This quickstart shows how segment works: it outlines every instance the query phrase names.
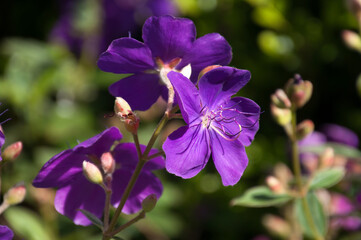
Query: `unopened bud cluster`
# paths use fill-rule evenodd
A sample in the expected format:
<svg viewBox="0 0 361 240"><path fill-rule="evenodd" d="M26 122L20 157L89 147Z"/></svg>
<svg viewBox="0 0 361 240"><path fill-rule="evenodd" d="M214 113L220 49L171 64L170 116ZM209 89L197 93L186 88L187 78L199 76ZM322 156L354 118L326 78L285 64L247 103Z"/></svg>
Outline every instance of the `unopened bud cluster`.
<svg viewBox="0 0 361 240"><path fill-rule="evenodd" d="M273 175L268 176L265 181L267 186L275 193L278 194L284 194L288 192L290 188L289 185L293 178L293 175L291 171L286 165L280 163L275 166L274 170Z"/></svg>
<svg viewBox="0 0 361 240"><path fill-rule="evenodd" d="M118 96L115 100L114 111L117 117L121 119L125 126L126 130L134 134L136 134L139 126L139 119L132 110L128 103L122 98Z"/></svg>
<svg viewBox="0 0 361 240"><path fill-rule="evenodd" d="M272 115L276 122L285 128L287 133L291 135L290 129L292 118L292 110L294 110L302 107L308 102L311 97L313 88L311 81L304 81L298 73L293 78L288 81L284 89L277 89L274 94L271 95L271 111ZM297 125L297 131L294 135L299 141L314 131L314 123L310 120L306 120Z"/></svg>
<svg viewBox="0 0 361 240"><path fill-rule="evenodd" d="M88 180L93 183L102 185L104 183L104 179L108 180L109 179L111 180L113 172L115 171L115 168L116 164L114 159L111 153L110 152L106 152L101 155L100 160L100 165L99 167L95 164L86 160L83 161L83 173Z"/></svg>

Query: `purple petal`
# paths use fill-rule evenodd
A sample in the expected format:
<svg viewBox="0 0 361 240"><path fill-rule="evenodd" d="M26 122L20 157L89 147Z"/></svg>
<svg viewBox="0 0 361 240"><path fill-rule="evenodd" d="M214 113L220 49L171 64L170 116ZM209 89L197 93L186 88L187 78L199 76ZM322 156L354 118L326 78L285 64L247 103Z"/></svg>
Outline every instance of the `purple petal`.
<svg viewBox="0 0 361 240"><path fill-rule="evenodd" d="M219 67L208 72L201 77L198 84L201 98L204 105L208 106L210 109L214 109L216 106L221 105L224 101L228 101L232 95L236 94L250 79L251 76L249 71L245 70L242 70L230 67Z"/></svg>
<svg viewBox="0 0 361 240"><path fill-rule="evenodd" d="M177 67L177 69L181 69L190 63L192 68L192 73L191 80L195 83L201 70L208 66L215 65L228 65L232 58L232 51L231 47L225 39L224 37L217 33L211 33L197 39L193 44L191 50L186 53L182 59L182 61Z"/></svg>
<svg viewBox="0 0 361 240"><path fill-rule="evenodd" d="M241 132L238 139L244 146L249 146L253 140L259 128L260 108L255 102L249 99L241 97L235 97L230 100L225 106L222 114L225 119L233 119L236 121L231 124L227 124L228 127L231 128L231 132L235 134L240 131L239 125L241 125Z"/></svg>
<svg viewBox="0 0 361 240"><path fill-rule="evenodd" d="M163 62L167 63L173 59L178 57L182 58L185 53L190 50L195 39L196 35L196 30L194 25L192 21L188 19L182 18L175 18L170 16L166 16L156 17L154 16L147 19L143 27L143 35L142 35L144 42L151 50L152 54L154 58L158 57L162 59Z"/></svg>
<svg viewBox="0 0 361 240"><path fill-rule="evenodd" d="M95 155L98 157L100 157L102 153L109 151L114 142L121 139L122 136L118 129L114 127L110 127L112 128L107 129L101 133L81 143L72 149L66 150L58 154L53 157L46 163L44 165L34 180L32 184L36 187L40 187L44 188L49 187L61 187L70 183L75 178L80 174L82 174L82 162L87 159L88 159L87 155Z"/></svg>
<svg viewBox="0 0 361 240"><path fill-rule="evenodd" d="M248 164L248 158L246 154L244 146L237 140L230 141L225 139L216 132L212 130L210 134L211 134L211 143L212 155L215 166L221 177L224 186L235 185L240 179L242 175Z"/></svg>
<svg viewBox="0 0 361 240"><path fill-rule="evenodd" d="M157 100L160 95L161 95L162 87L159 83L160 80L158 75L154 74L137 74L124 78L114 83L109 87L109 91L113 96L117 97L121 97L125 99L129 104L133 110L139 110L143 111L149 109Z"/></svg>
<svg viewBox="0 0 361 240"><path fill-rule="evenodd" d="M125 73L139 73L151 69L155 69L154 63L150 49L144 44L132 38L121 38L113 41L107 50L103 53L101 55L98 61L98 66L102 71L116 73L120 74Z"/></svg>
<svg viewBox="0 0 361 240"><path fill-rule="evenodd" d="M122 169L126 169L130 171L134 171L139 160L138 159L137 151L135 145L132 143L121 143L116 146L113 151L113 156L117 163L119 163ZM163 157L159 156L148 161L143 168L144 170L148 170L148 171L152 170L163 169L165 166L165 162ZM160 152L156 149L152 149L149 154L150 155ZM145 145L140 145L142 153L144 151L146 147Z"/></svg>
<svg viewBox="0 0 361 240"><path fill-rule="evenodd" d="M183 178L191 178L198 174L205 166L208 161L210 156L209 139L208 131L205 129L201 123L197 125L189 127L188 126L184 126L180 128L171 134L167 139L163 145L163 149L166 155L166 167L167 171Z"/></svg>
<svg viewBox="0 0 361 240"><path fill-rule="evenodd" d="M168 77L173 86L176 93L177 99L179 105L184 119L187 124L193 121L200 116L200 113L202 109L201 102L198 91L194 84L187 78L180 73L179 73L173 71L168 74Z"/></svg>
<svg viewBox="0 0 361 240"><path fill-rule="evenodd" d="M335 124L325 124L321 129L321 130L326 136L328 141L344 144L353 147L357 148L359 144L359 140L357 135L349 129Z"/></svg>
<svg viewBox="0 0 361 240"><path fill-rule="evenodd" d="M73 220L74 224L86 226L91 224L87 217L81 213L78 209L82 209L86 210L90 212L99 218L101 218L103 211L105 203L105 194L103 189L99 185L89 182L84 176L80 175L75 181L70 184L66 186L61 188L57 191L54 203L56 209L59 213L68 217Z"/></svg>
<svg viewBox="0 0 361 240"><path fill-rule="evenodd" d="M79 152L86 154L90 154L95 155L99 157L105 152L109 151L114 142L119 140L122 139L122 135L117 127L110 127L99 134L79 144L73 148L74 151Z"/></svg>
<svg viewBox="0 0 361 240"><path fill-rule="evenodd" d="M324 134L320 132L315 131L302 140L298 142L298 145L301 146L309 146L320 145L326 143L327 140L325 135Z"/></svg>
<svg viewBox="0 0 361 240"><path fill-rule="evenodd" d="M1 149L5 142L5 137L1 130L0 131L0 161L2 161L1 153Z"/></svg>
<svg viewBox="0 0 361 240"><path fill-rule="evenodd" d="M137 212L141 209L141 203L148 195L152 194L156 194L157 198L159 199L162 193L163 188L161 183L159 179L155 175L150 172L143 169L138 178L136 183L127 200L122 211L123 213L130 214ZM132 175L132 171L125 169L120 169L115 172L113 176L113 187L112 185L113 192L111 202L114 207L118 206L125 189Z"/></svg>
<svg viewBox="0 0 361 240"><path fill-rule="evenodd" d="M8 227L4 225L0 225L0 239L3 240L12 240L14 236L14 235L11 229Z"/></svg>

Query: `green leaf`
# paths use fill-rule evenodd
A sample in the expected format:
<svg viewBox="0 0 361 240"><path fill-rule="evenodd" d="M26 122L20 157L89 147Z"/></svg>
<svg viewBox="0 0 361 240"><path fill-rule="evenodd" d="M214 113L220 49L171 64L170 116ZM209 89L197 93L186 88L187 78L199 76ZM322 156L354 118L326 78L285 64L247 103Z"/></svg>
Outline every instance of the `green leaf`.
<svg viewBox="0 0 361 240"><path fill-rule="evenodd" d="M26 208L22 207L11 207L5 211L4 215L6 219L10 224L10 228L14 230L15 232L28 240L38 240L40 239L45 240L49 240L54 239L48 231L47 225L45 224L37 214L30 210Z"/></svg>
<svg viewBox="0 0 361 240"><path fill-rule="evenodd" d="M310 152L318 154L322 154L327 147L329 147L333 148L336 155L341 155L350 158L361 158L361 151L360 151L357 149L343 144L333 143L327 143L325 144L324 144L316 146L305 146L300 148L300 151L301 153L306 152Z"/></svg>
<svg viewBox="0 0 361 240"><path fill-rule="evenodd" d="M322 206L316 196L313 192L309 192L305 198L307 202L309 208L307 212L307 210L302 202L302 198L296 199L294 207L295 207L295 215L298 219L298 221L302 228L304 234L312 238L317 239L311 227L310 222L306 214L309 213L312 220L317 231L319 235L325 236L327 229L327 219L323 210Z"/></svg>
<svg viewBox="0 0 361 240"><path fill-rule="evenodd" d="M257 186L259 187L255 187L248 190L241 196L232 200L231 203L232 206L239 205L237 206L258 207L266 207L270 206L279 205L287 202L292 199L292 197L286 194L277 194L271 191L268 187L264 186Z"/></svg>
<svg viewBox="0 0 361 240"><path fill-rule="evenodd" d="M310 185L310 189L328 188L331 187L339 182L344 177L345 173L345 172L344 168L340 167L333 167L316 172L316 173L312 179Z"/></svg>
<svg viewBox="0 0 361 240"><path fill-rule="evenodd" d="M94 225L98 227L102 230L103 230L103 222L97 217L93 214L89 212L86 210L82 209L78 209L78 211L82 212Z"/></svg>

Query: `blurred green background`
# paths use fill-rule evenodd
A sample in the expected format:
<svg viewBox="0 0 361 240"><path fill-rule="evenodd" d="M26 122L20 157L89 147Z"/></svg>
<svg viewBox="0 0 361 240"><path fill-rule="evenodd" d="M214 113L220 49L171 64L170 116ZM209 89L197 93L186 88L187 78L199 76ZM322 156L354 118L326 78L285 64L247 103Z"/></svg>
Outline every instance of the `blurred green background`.
<svg viewBox="0 0 361 240"><path fill-rule="evenodd" d="M248 148L249 165L240 182L233 187L222 187L219 175L211 162L200 174L189 180L184 180L162 171L157 172L164 184L164 192L156 209L145 220L120 235L127 239L185 239L189 240L204 239L250 239L266 232L261 223L261 217L266 212L277 213L277 208L255 209L229 206L229 201L242 193L248 188L262 183L274 164L279 161L287 163L287 142L282 129L272 119L269 109L271 94L297 72L314 84L314 93L311 100L299 113L299 121L308 118L313 120L317 128L324 123L334 123L348 127L361 136L361 117L360 100L356 87L356 78L361 71L359 54L347 48L342 41L341 32L345 29L358 30L357 21L347 8L345 1L313 0L296 1L286 0L179 0L173 2L177 9L177 15L190 18L196 24L198 37L213 32L221 33L233 47L233 59L230 66L251 70L252 80L238 93L256 101L264 111L260 120L260 129L253 144ZM13 119L3 126L6 136L6 145L17 140L24 141L24 151L16 162L7 165L3 171L3 192L19 181L24 181L29 189L26 200L21 206L9 208L0 220L0 224L9 224L16 233L16 239L44 240L51 239L99 239L99 233L95 227L86 228L73 225L69 219L56 213L52 201L54 190L38 190L31 187L31 182L41 167L51 156L92 136L112 125L120 125L116 119L103 117L112 112L114 98L106 91L109 85L118 80L121 76L100 72L95 63L102 47L90 45L95 38L99 44L106 27L112 29L122 28L126 21L131 22L131 36L140 40L142 22L152 12L142 9L124 17L122 21L111 21L104 25L106 11L102 7L102 0L81 0L69 7L69 1L39 1L17 0L0 2L0 100L3 104L0 111L8 108L9 112L0 118L0 122L8 117ZM75 16L70 25L74 37L83 39L79 46L65 44L54 37L54 26L70 11ZM160 115L160 104L146 113L140 113L142 120L140 127L141 142L146 143ZM171 128L183 123L174 121ZM116 37L129 36L126 31ZM140 5L144 5L144 1L133 1ZM125 141L132 140L126 135Z"/></svg>

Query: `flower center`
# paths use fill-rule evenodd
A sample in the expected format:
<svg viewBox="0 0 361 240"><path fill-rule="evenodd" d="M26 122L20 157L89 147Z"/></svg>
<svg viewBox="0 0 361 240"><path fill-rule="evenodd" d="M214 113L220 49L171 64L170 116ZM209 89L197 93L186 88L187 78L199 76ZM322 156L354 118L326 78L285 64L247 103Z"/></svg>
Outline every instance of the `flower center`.
<svg viewBox="0 0 361 240"><path fill-rule="evenodd" d="M168 87L166 88L171 88L172 86L167 76L167 75L170 71L174 71L182 73L182 74L188 78L190 78L191 73L191 69L190 64L189 64L182 69L180 71L176 69L177 66L181 61L183 59L179 58L175 58L170 61L171 62L165 63L158 57L155 61L158 66L159 75L162 83Z"/></svg>

